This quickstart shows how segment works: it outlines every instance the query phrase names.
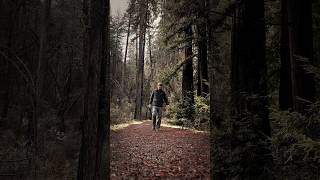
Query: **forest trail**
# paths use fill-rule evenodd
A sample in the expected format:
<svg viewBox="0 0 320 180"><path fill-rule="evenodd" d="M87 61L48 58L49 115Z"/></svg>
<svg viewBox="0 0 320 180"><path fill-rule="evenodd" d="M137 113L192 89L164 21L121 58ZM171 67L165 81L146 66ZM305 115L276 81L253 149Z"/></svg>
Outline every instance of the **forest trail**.
<svg viewBox="0 0 320 180"><path fill-rule="evenodd" d="M167 127L162 126L158 132L152 130L151 121L146 121L140 124L134 124L120 130L112 131L111 134L111 179L194 179L210 179L210 159L209 134L201 132L197 133L193 131Z"/></svg>

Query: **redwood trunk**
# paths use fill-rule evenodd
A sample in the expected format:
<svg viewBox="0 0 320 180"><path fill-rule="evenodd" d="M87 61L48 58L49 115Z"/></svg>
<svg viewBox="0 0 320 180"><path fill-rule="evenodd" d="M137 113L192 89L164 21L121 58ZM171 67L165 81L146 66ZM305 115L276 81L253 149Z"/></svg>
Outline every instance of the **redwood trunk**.
<svg viewBox="0 0 320 180"><path fill-rule="evenodd" d="M185 50L185 54L186 62L183 66L182 79L182 98L184 111L186 112L184 116L188 119L193 120L193 112L194 98L193 71L193 58L190 58L193 56L192 43L192 38L193 34L191 25L189 25L185 30L185 34L188 41Z"/></svg>
<svg viewBox="0 0 320 180"><path fill-rule="evenodd" d="M281 60L281 76L280 83L279 102L281 110L286 110L291 109L298 112L305 113L311 103L315 102L315 85L314 76L305 69L306 66L313 65L313 56L312 9L312 4L311 0L304 1L294 0L282 0L282 34L281 41L282 39Z"/></svg>
<svg viewBox="0 0 320 180"><path fill-rule="evenodd" d="M128 49L130 34L131 21L132 17L132 12L129 12L129 16L128 25L127 34L126 41L125 52L123 65L122 78L121 77L122 81L122 88L125 88L126 80L126 76L127 66L126 68L127 63L127 59Z"/></svg>
<svg viewBox="0 0 320 180"><path fill-rule="evenodd" d="M270 136L270 127L268 107L267 90L267 67L265 53L265 47L266 41L264 17L264 0L249 0L243 1L237 9L235 18L233 31L234 35L233 39L232 76L231 80L232 84L232 123L235 136L239 136L244 131L248 131L252 133L251 135L256 137L256 139L245 138L247 142L256 145L260 142L267 142L263 145L259 146L259 150L249 147L243 142L234 142L231 146L231 151L236 150L244 151L241 155L251 154L261 158L255 158L252 163L246 165L246 170L239 172L238 178L243 179L259 179L264 178L269 179L273 179L272 174L266 173L265 169L272 170L272 158L270 148L268 144L268 136Z"/></svg>
<svg viewBox="0 0 320 180"><path fill-rule="evenodd" d="M205 0L201 0L199 6L199 15L200 21L197 26L198 32L198 60L198 84L197 95L200 96L204 96L204 97L209 93L208 78L208 62L207 64L208 59L208 55L207 34L207 24L205 20L206 18L207 20L207 7L206 2Z"/></svg>
<svg viewBox="0 0 320 180"><path fill-rule="evenodd" d="M139 56L138 63L138 67L137 65L138 70L137 75L137 81L136 98L135 115L135 119L142 120L142 116L143 98L144 76L144 68L145 48L145 42L146 30L147 14L147 10L148 4L145 0L141 0L139 17L140 15L139 30L139 53L138 58Z"/></svg>
<svg viewBox="0 0 320 180"><path fill-rule="evenodd" d="M109 160L109 155L110 151L109 144L110 104L110 75L109 66L110 68L109 45L109 8L110 0L85 0L83 9L85 18L86 28L84 35L84 42L83 63L84 67L83 74L83 103L82 126L82 133L81 148L79 157L78 180L87 180L110 179Z"/></svg>

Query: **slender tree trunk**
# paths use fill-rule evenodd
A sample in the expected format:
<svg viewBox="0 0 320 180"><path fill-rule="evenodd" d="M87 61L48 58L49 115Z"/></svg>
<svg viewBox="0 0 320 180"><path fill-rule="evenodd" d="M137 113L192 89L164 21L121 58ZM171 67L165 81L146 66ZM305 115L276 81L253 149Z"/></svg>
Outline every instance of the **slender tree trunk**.
<svg viewBox="0 0 320 180"><path fill-rule="evenodd" d="M281 47L280 51L281 59L280 81L279 96L279 105L281 110L284 110L293 109L293 104L294 106L293 100L295 99L295 95L293 94L292 83L293 77L292 79L291 64L289 41L289 30L288 15L287 0L282 0L282 4L281 11L282 17L281 38Z"/></svg>
<svg viewBox="0 0 320 180"><path fill-rule="evenodd" d="M125 50L124 61L122 75L122 88L126 89L125 88L126 78L126 70L127 72L126 68L127 60L128 48L130 36L130 30L132 18L132 12L129 13L128 26L127 32L126 43Z"/></svg>
<svg viewBox="0 0 320 180"><path fill-rule="evenodd" d="M151 69L150 76L150 77L151 82L154 78L155 74L155 65L154 60L152 56L152 41L151 30L150 28L148 32L149 48L148 47L149 51L150 65L150 71Z"/></svg>
<svg viewBox="0 0 320 180"><path fill-rule="evenodd" d="M198 32L198 44L197 42L198 50L198 86L197 95L200 96L205 96L209 93L208 78L208 64L207 66L208 57L207 30L207 24L206 19L208 18L207 13L207 7L206 0L201 0L199 3L199 13L200 21L197 26Z"/></svg>
<svg viewBox="0 0 320 180"><path fill-rule="evenodd" d="M137 36L135 41L135 45L136 59L136 91L137 93L138 85L139 65L139 44L138 33L137 31ZM138 113L137 115L138 111L137 105L138 97L136 93L135 100L135 106L134 119L138 119Z"/></svg>
<svg viewBox="0 0 320 180"><path fill-rule="evenodd" d="M109 22L110 0L85 0L83 9L85 18L86 28L84 36L84 43L83 62L84 66L83 79L84 80L83 87L83 103L82 126L82 135L81 148L79 157L78 180L87 180L110 179L109 160L109 155L110 151L109 144L110 104L110 73L109 69L110 65L109 48Z"/></svg>
<svg viewBox="0 0 320 180"><path fill-rule="evenodd" d="M202 88L203 90L202 83L202 78L201 63L202 60L201 55L202 57L201 52L202 54L200 47L199 43L200 44L199 42L198 45L198 52L197 67L197 96L202 96Z"/></svg>
<svg viewBox="0 0 320 180"><path fill-rule="evenodd" d="M190 58L193 56L193 52L192 47L193 49L192 42L192 38L193 34L191 25L190 25L186 28L185 33L186 37L188 40L187 46L185 49L185 57L188 61L183 65L182 80L182 95L183 107L187 113L185 114L185 118L189 119L193 122L194 108L193 109L194 102L194 98L193 71L193 58Z"/></svg>

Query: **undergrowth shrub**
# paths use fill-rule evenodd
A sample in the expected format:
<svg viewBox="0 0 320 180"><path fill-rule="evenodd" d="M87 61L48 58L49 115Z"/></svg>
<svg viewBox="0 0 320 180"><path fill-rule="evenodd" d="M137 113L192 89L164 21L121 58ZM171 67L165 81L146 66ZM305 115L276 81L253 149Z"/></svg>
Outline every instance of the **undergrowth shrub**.
<svg viewBox="0 0 320 180"><path fill-rule="evenodd" d="M247 116L241 118L237 117L233 117L233 120L228 123L223 125L226 128L214 129L211 133L211 143L214 145L211 149L213 165L212 169L213 177L216 179L229 179L240 180L244 179L253 180L259 180L261 179L266 180L273 179L273 169L271 149L271 140L259 131L259 122L262 120L258 117L250 114L245 115Z"/></svg>
<svg viewBox="0 0 320 180"><path fill-rule="evenodd" d="M196 96L195 97L195 116L194 127L201 129L204 128L209 129L210 115L210 103L209 94L208 97Z"/></svg>
<svg viewBox="0 0 320 180"><path fill-rule="evenodd" d="M128 101L124 101L120 104L112 103L110 107L111 120L111 124L118 124L125 123L131 120L132 120L133 116L134 109L134 105L130 103L126 102Z"/></svg>
<svg viewBox="0 0 320 180"><path fill-rule="evenodd" d="M273 108L271 115L272 124L274 132L273 135L272 140L274 151L275 161L280 170L277 173L278 179L303 180L316 180L320 179L320 106L319 102L313 105L305 115L296 112L280 111Z"/></svg>
<svg viewBox="0 0 320 180"><path fill-rule="evenodd" d="M182 101L176 100L171 103L170 104L167 108L167 117L173 120L169 122L175 125L181 125L198 129L209 129L210 112L209 99L205 97L195 96L194 98L195 104L193 105L192 106L191 101Z"/></svg>

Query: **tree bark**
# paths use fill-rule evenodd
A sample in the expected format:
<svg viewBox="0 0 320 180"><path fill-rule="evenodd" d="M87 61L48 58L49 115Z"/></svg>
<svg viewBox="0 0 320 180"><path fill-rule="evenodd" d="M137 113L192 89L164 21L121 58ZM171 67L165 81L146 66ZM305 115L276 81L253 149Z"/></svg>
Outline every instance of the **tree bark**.
<svg viewBox="0 0 320 180"><path fill-rule="evenodd" d="M208 18L207 13L208 13L207 9L206 0L200 0L199 5L199 17L200 19L197 25L198 33L198 44L197 42L198 50L198 84L197 95L200 96L204 96L204 97L209 93L208 80L208 68L207 61L208 57L207 38L207 23L206 19Z"/></svg>
<svg viewBox="0 0 320 180"><path fill-rule="evenodd" d="M189 25L185 30L185 34L188 42L187 43L185 50L185 54L186 62L183 66L182 79L182 94L183 108L186 113L184 114L185 118L189 119L193 122L194 108L193 109L194 101L194 96L193 71L193 57L192 59L193 53L192 38L193 34L191 25Z"/></svg>
<svg viewBox="0 0 320 180"><path fill-rule="evenodd" d="M232 120L235 136L237 136L243 131L248 131L254 133L251 135L257 137L257 139L247 139L251 143L256 145L260 142L266 142L263 146L259 147L260 150L250 148L246 149L244 154L253 154L263 158L254 160L253 164L248 164L245 171L239 172L239 179L259 179L263 178L268 179L273 179L272 174L264 172L266 168L272 171L272 163L273 163L267 136L270 136L270 127L268 107L268 101L267 97L268 93L267 84L267 67L265 53L265 47L266 41L264 15L264 0L249 0L247 1L243 1L236 10L236 16L234 22L234 27L233 31L234 35L233 40L232 73L231 77L232 89ZM231 147L231 150L243 148L244 144L235 142Z"/></svg>
<svg viewBox="0 0 320 180"><path fill-rule="evenodd" d="M233 50L234 52L232 64L232 90L233 94L232 99L234 109L237 114L244 114L248 111L259 116L263 121L261 129L266 135L270 135L270 128L268 115L267 100L267 84L266 77L267 73L265 53L265 43L266 39L264 19L264 4L262 0L249 0L242 5L237 11L237 19L235 22L234 34L235 36L233 40L234 46Z"/></svg>
<svg viewBox="0 0 320 180"><path fill-rule="evenodd" d="M10 97L11 82L12 76L11 78L12 70L12 66L9 62L4 59L3 60L3 64L5 68L4 69L4 74L5 78L3 78L3 84L1 90L3 90L2 94L2 98L1 107L2 107L0 117L0 121L2 121L6 119L8 114L10 101L9 95ZM14 23L15 21L13 17L14 17L16 12L15 13L14 9L17 3L11 2L7 5L9 10L7 15L8 17L7 25L6 32L6 37L3 42L6 42L7 50L7 57L10 57L11 55L10 51L12 51L12 42L13 38L12 35L14 28Z"/></svg>
<svg viewBox="0 0 320 180"><path fill-rule="evenodd" d="M136 92L138 88L139 67L139 43L138 34L135 40L135 50L136 60L135 58L136 62ZM136 106L137 106L137 101L138 97L136 93L135 100L135 106L134 119L138 119L137 116L138 118L137 112L138 110ZM137 32L136 32L137 34L139 33Z"/></svg>
<svg viewBox="0 0 320 180"><path fill-rule="evenodd" d="M110 179L109 158L110 149L109 144L110 105L110 57L109 34L109 24L110 0L83 0L84 8L83 6L86 27L84 35L84 42L83 63L84 67L83 78L83 103L82 126L82 135L81 148L79 157L78 180L87 180Z"/></svg>
<svg viewBox="0 0 320 180"><path fill-rule="evenodd" d="M125 49L124 62L123 66L122 79L122 88L126 89L125 88L126 78L126 74L127 68L126 70L127 66L126 68L127 60L128 49L130 34L130 30L132 18L132 11L129 12L128 26L127 33L126 42Z"/></svg>
<svg viewBox="0 0 320 180"><path fill-rule="evenodd" d="M39 41L40 40L39 44L40 44L38 55L38 63L36 79L35 92L33 100L33 114L32 121L30 127L31 127L31 131L32 159L32 164L33 178L37 180L38 162L38 118L41 100L43 97L45 76L47 71L48 65L48 61L46 56L47 44L48 27L49 23L50 15L51 4L51 0L43 0L45 1L41 1L41 8L40 13L41 11L40 37Z"/></svg>
<svg viewBox="0 0 320 180"><path fill-rule="evenodd" d="M280 82L279 99L280 109L285 110L289 109L303 113L305 113L311 103L315 102L315 85L314 74L308 73L305 67L308 66L313 65L313 46L312 13L312 4L311 0L304 1L294 0L290 1L284 0L282 2L282 34L281 41L282 39L281 60L281 73Z"/></svg>
<svg viewBox="0 0 320 180"><path fill-rule="evenodd" d="M109 30L110 26L109 21L110 23L110 0L102 0L101 4L103 8L101 10L103 14L101 21L104 21L100 30L102 37L102 43L100 51L101 64L100 69L100 84L99 91L98 126L97 141L97 145L96 160L97 158L96 167L96 179L110 179L110 118L110 59L109 51L110 47L110 32Z"/></svg>
<svg viewBox="0 0 320 180"><path fill-rule="evenodd" d="M148 1L144 0L140 0L140 7L139 14L140 18L139 25L139 51L138 70L137 84L136 95L136 105L135 109L136 113L135 119L142 120L142 110L143 102L144 72L144 68L145 48L145 43L147 16Z"/></svg>
<svg viewBox="0 0 320 180"><path fill-rule="evenodd" d="M47 48L48 30L50 15L51 4L51 0L43 0L42 3L41 16L40 35L40 42L38 62L37 77L37 82L38 96L42 98L44 91L44 84L46 76L48 69L48 61L46 55Z"/></svg>
<svg viewBox="0 0 320 180"><path fill-rule="evenodd" d="M215 49L217 48L217 44L215 38L214 30L213 26L214 22L215 14L210 13L210 10L214 10L219 3L219 0L212 1L210 0L206 0L207 5L208 17L207 21L208 39L208 76L209 82L210 102L210 129L211 129L215 128L213 127L220 128L222 120L222 116L218 110L217 106L219 106L215 100L215 93L216 95L215 88L215 75L214 68L215 64L219 64L216 62L218 58L215 58Z"/></svg>
<svg viewBox="0 0 320 180"><path fill-rule="evenodd" d="M150 80L152 81L154 79L155 75L155 63L152 56L152 39L151 30L150 28L148 32L149 48L148 47L149 51L150 65L150 71L151 69L150 76Z"/></svg>
<svg viewBox="0 0 320 180"><path fill-rule="evenodd" d="M279 98L279 105L281 110L284 110L293 109L294 104L295 94L293 94L292 83L294 76L292 76L291 67L291 63L289 41L289 28L288 15L287 0L282 0L282 4L281 11L282 16L281 37L281 43L280 50L281 62L280 77Z"/></svg>

